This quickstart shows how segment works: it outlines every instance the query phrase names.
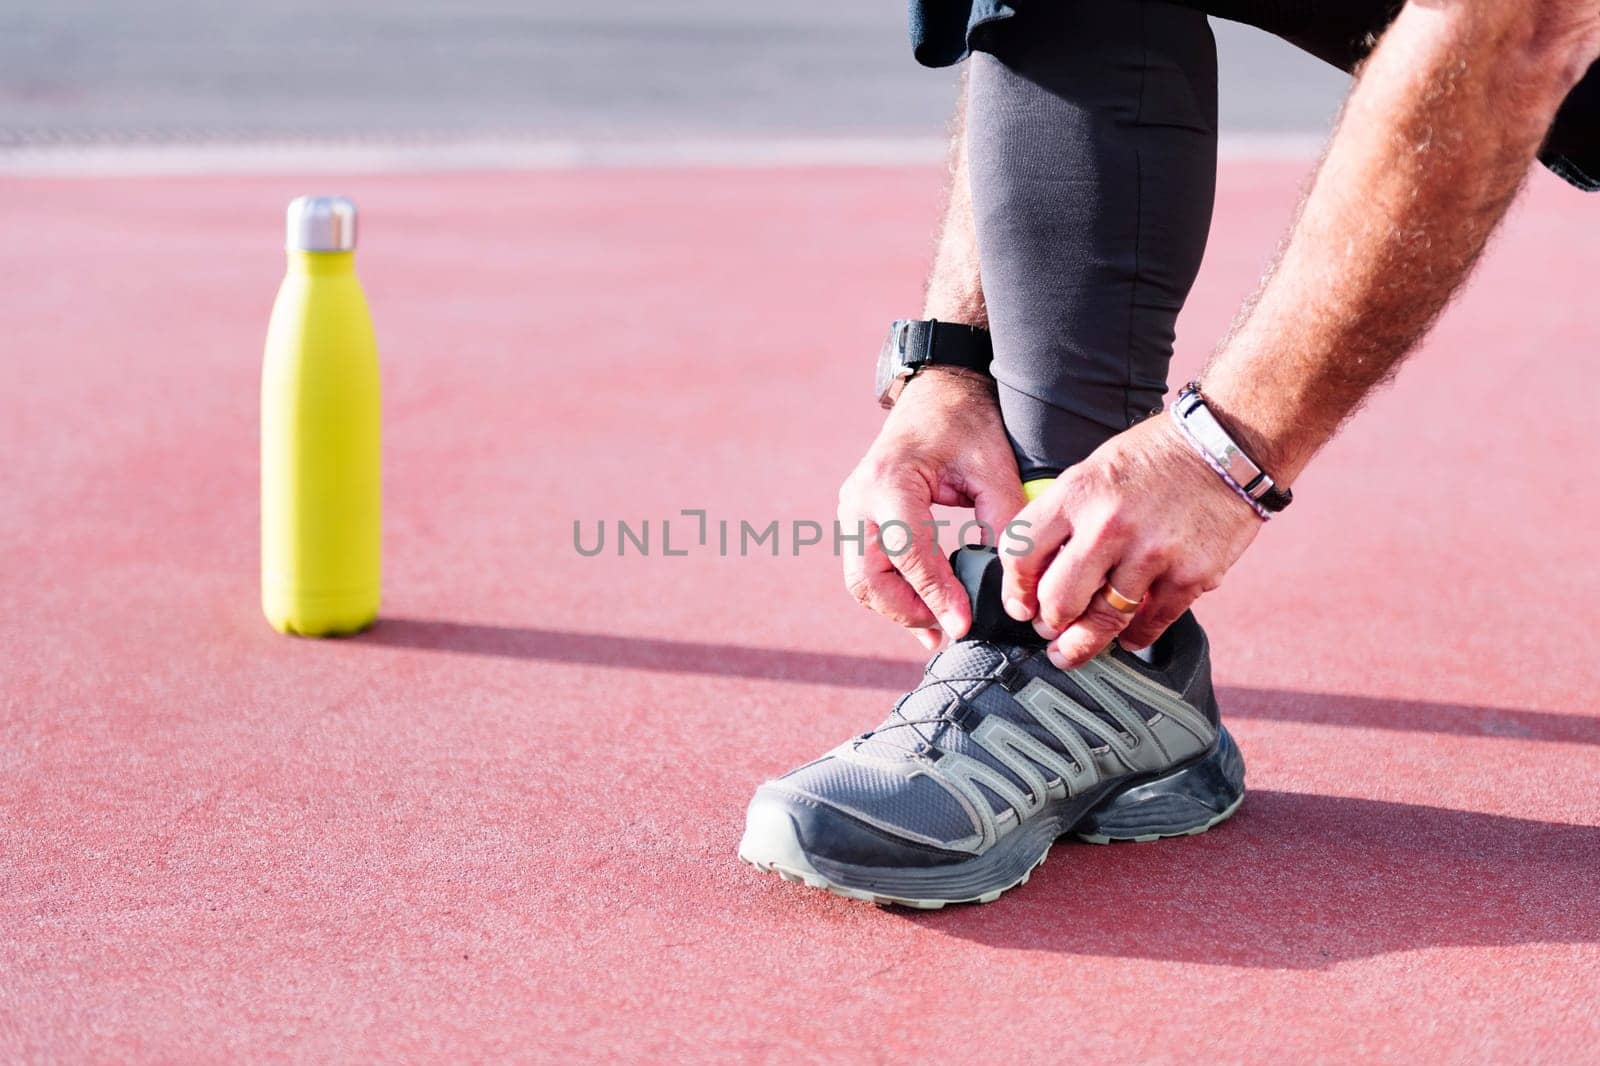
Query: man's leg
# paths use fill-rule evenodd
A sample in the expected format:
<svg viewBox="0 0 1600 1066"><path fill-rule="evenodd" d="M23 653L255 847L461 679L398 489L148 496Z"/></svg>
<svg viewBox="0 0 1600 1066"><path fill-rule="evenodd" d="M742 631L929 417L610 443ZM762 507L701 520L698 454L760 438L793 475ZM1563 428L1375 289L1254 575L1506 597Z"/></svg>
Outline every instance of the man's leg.
<svg viewBox="0 0 1600 1066"><path fill-rule="evenodd" d="M989 318L1003 419L1024 477L1044 478L1078 461L1160 403L1177 315L1197 270L1209 225L1215 163L1214 56L1205 16L1164 3L1087 0L1044 15L1027 8L989 38L969 71L966 128L972 215L956 188L930 287L929 313ZM1023 882L1063 832L1100 843L1201 833L1229 817L1244 800L1244 761L1219 719L1205 634L1191 615L1177 621L1141 660L1118 648L1068 674L1051 663L1042 635L1002 610L998 549L968 547L955 553L953 566L971 606L972 629L928 663L921 683L897 703L884 723L758 789L749 809L739 855L760 869L854 898L932 908L959 901L987 902ZM993 400L984 388L961 398L993 415ZM972 287L974 229L982 299Z"/></svg>
<svg viewBox="0 0 1600 1066"><path fill-rule="evenodd" d="M1211 217L1216 164L1216 78L1214 42L1203 13L1157 0L1064 0L1051 11L1027 8L1000 24L970 61L967 129L971 192L1002 412L1025 481L1052 476L1162 405L1176 321L1201 261Z"/></svg>

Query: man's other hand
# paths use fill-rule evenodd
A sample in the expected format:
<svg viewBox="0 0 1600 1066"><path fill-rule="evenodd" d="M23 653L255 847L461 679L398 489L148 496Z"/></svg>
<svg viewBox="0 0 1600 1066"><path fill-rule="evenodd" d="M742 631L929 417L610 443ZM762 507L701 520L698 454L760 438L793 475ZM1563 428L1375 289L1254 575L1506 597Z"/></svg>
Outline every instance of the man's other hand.
<svg viewBox="0 0 1600 1066"><path fill-rule="evenodd" d="M1215 589L1263 525L1257 514L1216 475L1167 417L1153 417L1109 440L1082 462L1070 468L1017 516L1034 546L1026 554L1001 553L1005 574L1002 593L1007 612L1019 620L1034 620L1035 629L1051 643L1047 654L1062 669L1080 666L1120 636L1122 645L1132 651L1148 646L1203 593ZM1117 611L1104 591L1108 585L1139 606Z"/></svg>

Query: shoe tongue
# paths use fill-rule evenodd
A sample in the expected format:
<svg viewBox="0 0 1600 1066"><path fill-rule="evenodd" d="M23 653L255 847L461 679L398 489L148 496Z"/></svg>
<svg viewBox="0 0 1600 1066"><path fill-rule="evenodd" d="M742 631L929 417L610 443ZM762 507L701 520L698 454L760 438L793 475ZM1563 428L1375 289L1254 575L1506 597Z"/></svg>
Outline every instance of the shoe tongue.
<svg viewBox="0 0 1600 1066"><path fill-rule="evenodd" d="M971 604L973 621L967 639L992 641L998 643L1036 647L1046 643L1034 630L1031 624L1013 619L1004 610L1001 594L1003 567L997 549L991 546L968 546L956 550L949 559L957 578L966 590Z"/></svg>

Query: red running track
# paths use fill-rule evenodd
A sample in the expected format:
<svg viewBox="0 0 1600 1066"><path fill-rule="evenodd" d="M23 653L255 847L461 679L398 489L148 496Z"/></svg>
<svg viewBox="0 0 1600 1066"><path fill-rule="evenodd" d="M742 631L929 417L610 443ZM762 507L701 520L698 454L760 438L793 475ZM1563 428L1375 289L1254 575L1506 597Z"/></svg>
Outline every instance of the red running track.
<svg viewBox="0 0 1600 1066"><path fill-rule="evenodd" d="M1591 1059L1600 1051L1600 734L1594 353L1599 346L1600 206L1541 174L1470 291L1399 380L1295 487L1298 501L1205 604L1227 716L1247 755L1252 793L1238 818L1204 837L1137 846L1062 845L1032 883L995 905L920 915L873 909L760 876L733 859L744 804L756 783L871 725L918 672L915 646L848 602L828 554L660 556L659 521L689 507L732 522L830 518L835 487L874 429L869 366L884 320L916 306L940 180L934 171L814 169L270 179L13 180L1 187L0 544L0 1057L9 1060L847 1060L1072 1058L1230 1061ZM256 411L259 347L278 274L281 206L303 190L350 191L366 213L361 261L385 357L387 499L385 619L362 639L313 643L272 634L256 610ZM1211 253L1181 333L1181 373L1195 366L1259 271L1291 209L1299 166L1226 166ZM578 556L572 523L651 519L652 557Z"/></svg>

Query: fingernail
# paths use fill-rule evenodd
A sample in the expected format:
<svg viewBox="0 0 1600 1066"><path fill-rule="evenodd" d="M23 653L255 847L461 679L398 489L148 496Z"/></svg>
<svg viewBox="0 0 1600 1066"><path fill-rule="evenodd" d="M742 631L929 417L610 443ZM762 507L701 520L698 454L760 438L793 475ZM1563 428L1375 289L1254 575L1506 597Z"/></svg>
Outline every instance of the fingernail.
<svg viewBox="0 0 1600 1066"><path fill-rule="evenodd" d="M1021 600L1015 598L1005 599L1003 605L1006 612L1013 620L1025 622L1031 618L1031 614Z"/></svg>
<svg viewBox="0 0 1600 1066"><path fill-rule="evenodd" d="M952 614L941 617L941 627L952 640L959 639L964 633L967 627L965 620L959 616Z"/></svg>
<svg viewBox="0 0 1600 1066"><path fill-rule="evenodd" d="M1056 645L1052 644L1047 647L1047 656L1053 665L1059 669L1066 670L1072 668L1069 660L1064 656Z"/></svg>
<svg viewBox="0 0 1600 1066"><path fill-rule="evenodd" d="M1051 630L1042 619L1035 619L1032 627L1037 634L1042 638L1048 641L1054 641L1060 634L1060 632Z"/></svg>
<svg viewBox="0 0 1600 1066"><path fill-rule="evenodd" d="M914 630L913 635L924 648L930 652L936 651L940 642L939 637L932 633L925 630Z"/></svg>

